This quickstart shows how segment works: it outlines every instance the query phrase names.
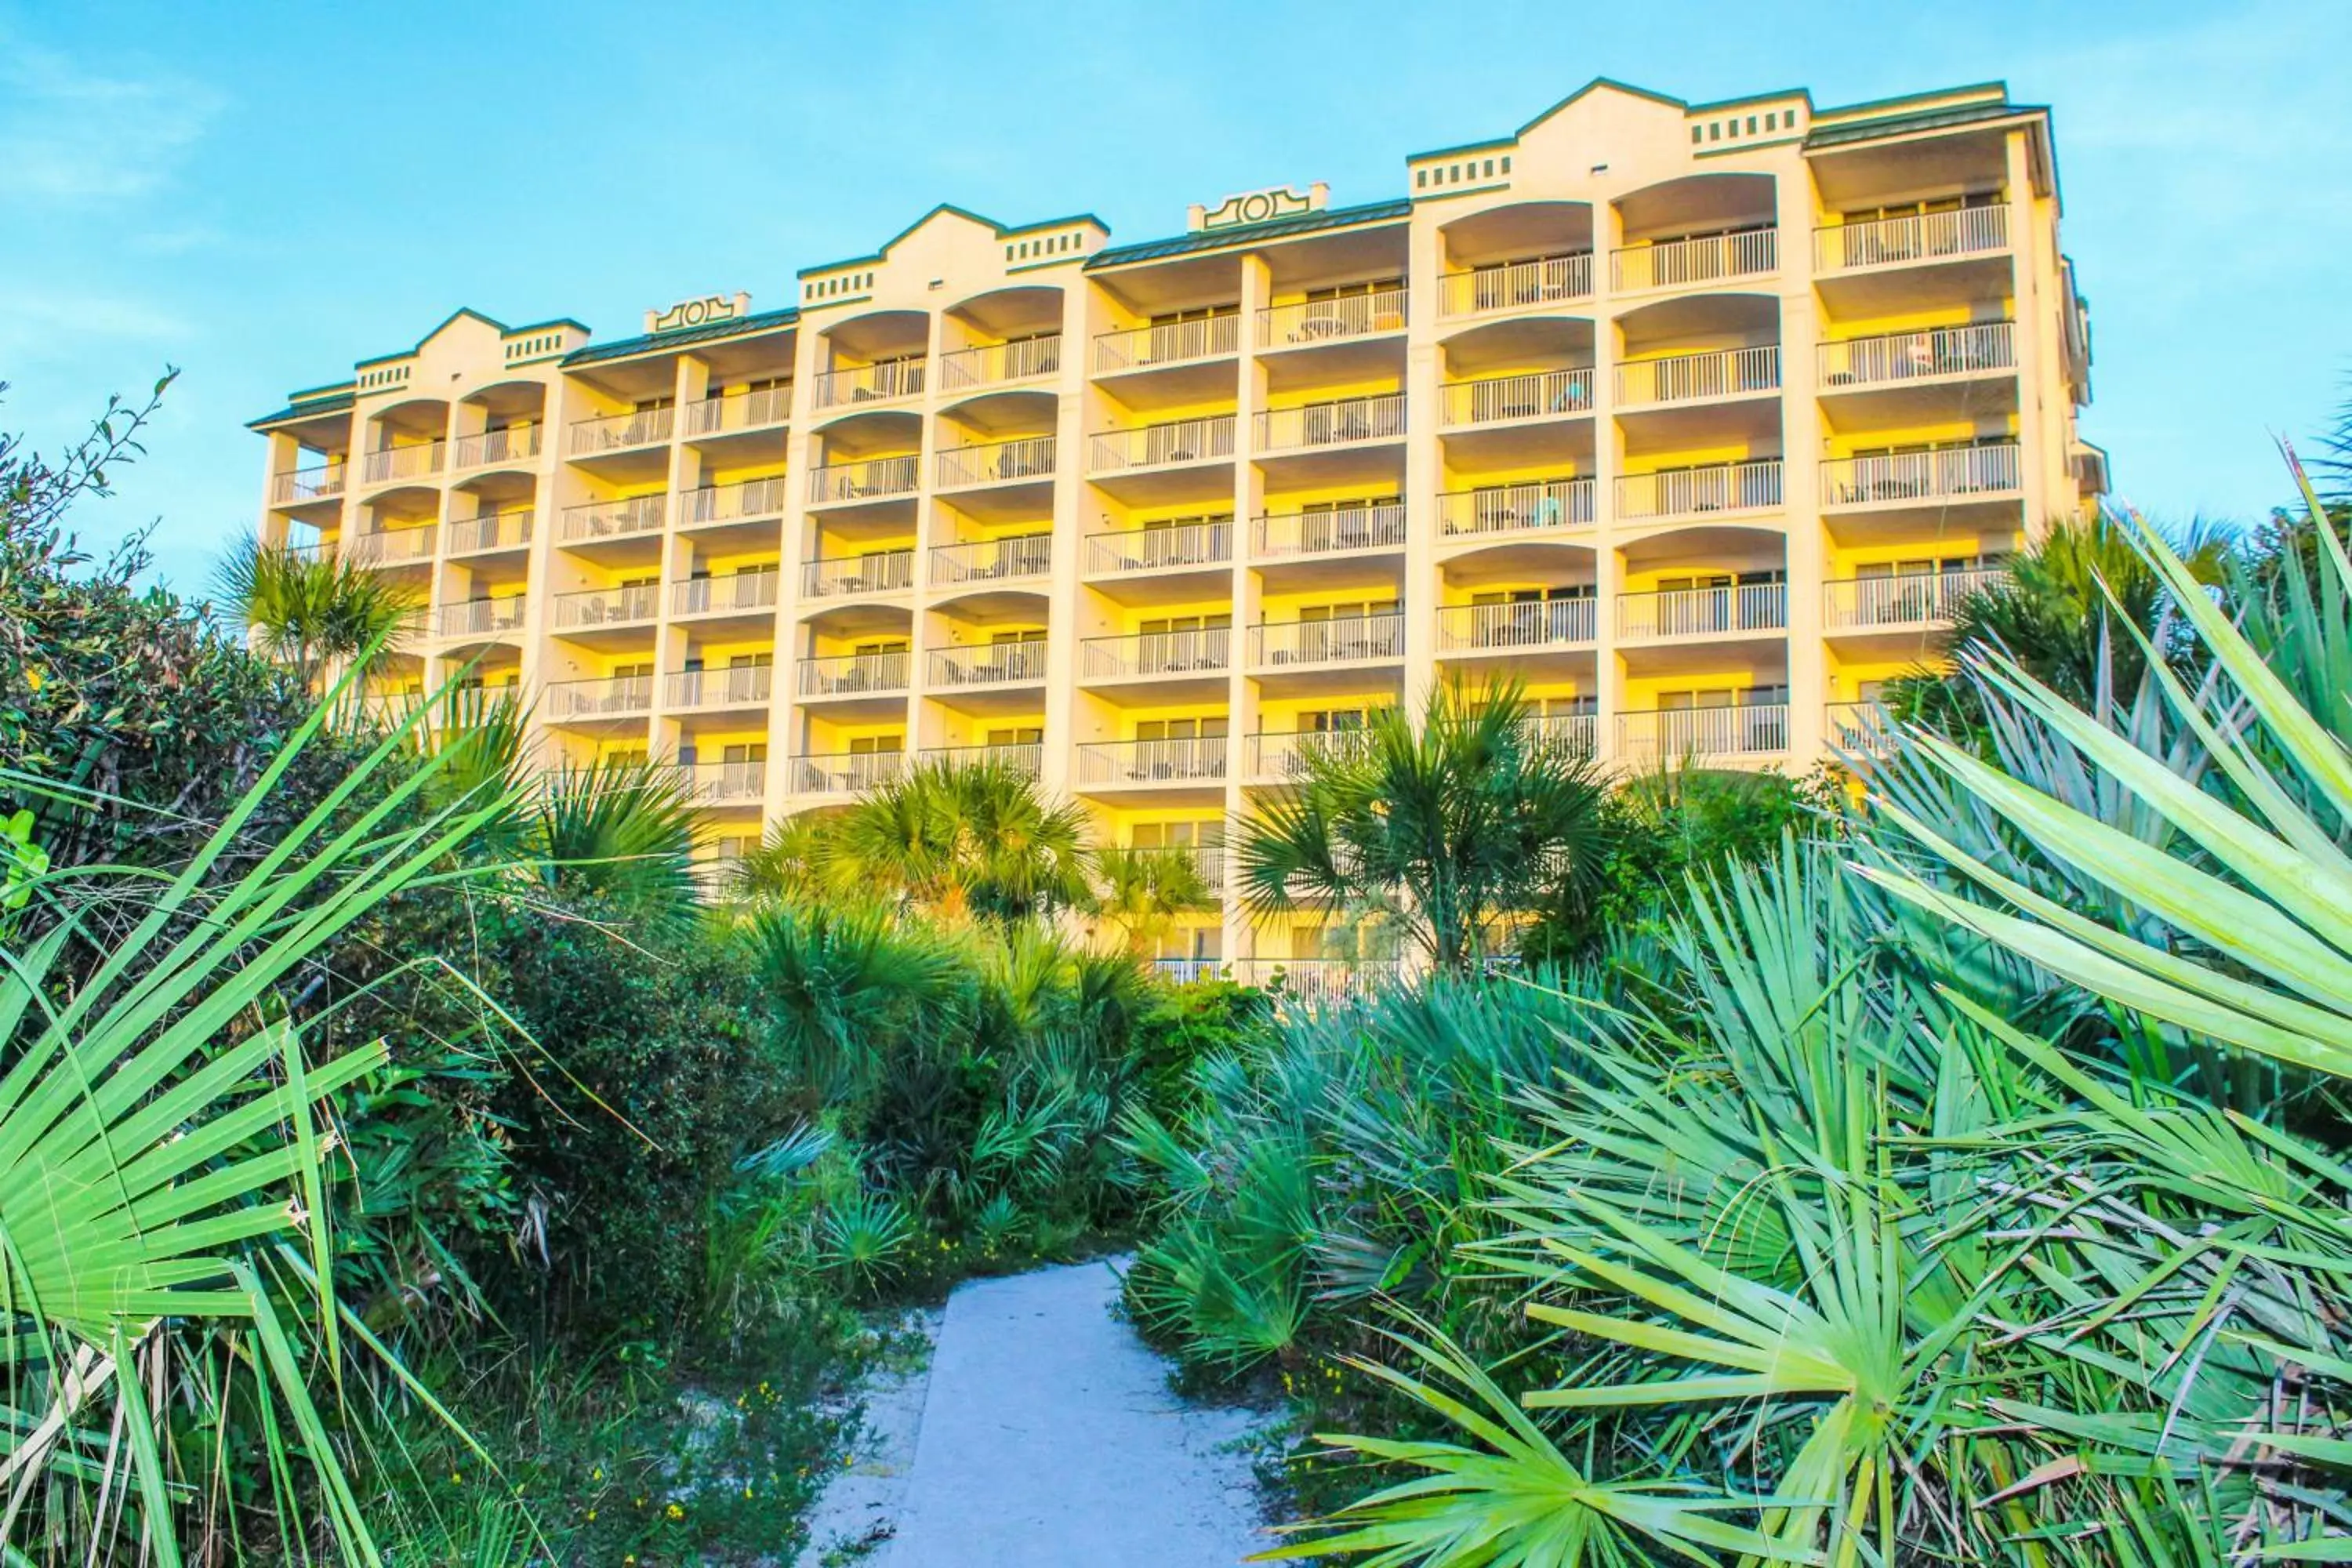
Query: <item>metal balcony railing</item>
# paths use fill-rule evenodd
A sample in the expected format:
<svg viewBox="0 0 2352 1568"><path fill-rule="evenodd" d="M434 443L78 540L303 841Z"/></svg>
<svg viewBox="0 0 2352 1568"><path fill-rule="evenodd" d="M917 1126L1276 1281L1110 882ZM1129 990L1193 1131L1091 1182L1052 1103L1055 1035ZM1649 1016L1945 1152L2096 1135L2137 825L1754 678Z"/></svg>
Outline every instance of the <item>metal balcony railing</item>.
<svg viewBox="0 0 2352 1568"><path fill-rule="evenodd" d="M1396 962L1326 959L1243 959L1230 964L1233 979L1238 984L1272 991L1304 1006L1314 1007L1353 1000L1398 983L1403 971Z"/></svg>
<svg viewBox="0 0 2352 1568"><path fill-rule="evenodd" d="M551 682L544 690L543 706L549 719L556 722L580 719L644 715L651 710L655 682L650 674Z"/></svg>
<svg viewBox="0 0 2352 1568"><path fill-rule="evenodd" d="M1408 291L1402 287L1328 300L1286 303L1260 308L1257 316L1256 343L1262 348L1297 346L1403 331L1407 321Z"/></svg>
<svg viewBox="0 0 2352 1568"><path fill-rule="evenodd" d="M1238 353L1240 321L1237 313L1102 333L1095 337L1092 369L1097 374L1139 370L1231 355Z"/></svg>
<svg viewBox="0 0 2352 1568"><path fill-rule="evenodd" d="M1437 498L1440 531L1449 538L1589 525L1594 521L1594 479L1585 477L1490 487L1443 493Z"/></svg>
<svg viewBox="0 0 2352 1568"><path fill-rule="evenodd" d="M1759 347L1683 354L1622 363L1615 369L1615 401L1623 407L1726 398L1779 389L1781 384L1780 353L1778 344Z"/></svg>
<svg viewBox="0 0 2352 1568"><path fill-rule="evenodd" d="M1591 409L1592 371L1584 367L1453 383L1441 387L1441 426L1451 428L1551 416L1585 414Z"/></svg>
<svg viewBox="0 0 2352 1568"><path fill-rule="evenodd" d="M719 485L700 487L683 493L684 524L688 526L781 516L788 505L787 476L776 475Z"/></svg>
<svg viewBox="0 0 2352 1568"><path fill-rule="evenodd" d="M1307 449L1402 437L1406 428L1406 399L1402 394L1388 394L1342 399L1302 407L1264 410L1256 416L1256 442L1261 450L1271 452Z"/></svg>
<svg viewBox="0 0 2352 1568"><path fill-rule="evenodd" d="M1825 736L1828 745L1848 753L1871 754L1884 753L1892 750L1898 731L1892 715L1883 703L1874 700L1827 703L1825 716Z"/></svg>
<svg viewBox="0 0 2352 1568"><path fill-rule="evenodd" d="M664 706L671 710L745 706L769 702L772 689L772 668L765 664L673 672L665 678Z"/></svg>
<svg viewBox="0 0 2352 1568"><path fill-rule="evenodd" d="M1777 268L1777 230L1768 226L1618 248L1612 252L1612 288L1621 291L1685 286L1769 272Z"/></svg>
<svg viewBox="0 0 2352 1568"><path fill-rule="evenodd" d="M273 476L271 487L271 504L276 505L293 505L342 495L347 482L348 465L339 462L316 467L281 471Z"/></svg>
<svg viewBox="0 0 2352 1568"><path fill-rule="evenodd" d="M1587 761L1597 755L1598 737L1597 715L1591 712L1540 715L1530 720L1530 727L1537 743L1571 760Z"/></svg>
<svg viewBox="0 0 2352 1568"><path fill-rule="evenodd" d="M927 668L928 684L934 689L1005 685L1045 680L1048 663L1047 643L1039 640L942 647L930 650Z"/></svg>
<svg viewBox="0 0 2352 1568"><path fill-rule="evenodd" d="M646 584L616 588L572 593L556 595L551 602L552 624L558 630L635 624L655 619L659 610L659 590L657 584Z"/></svg>
<svg viewBox="0 0 2352 1568"><path fill-rule="evenodd" d="M347 559L359 565L396 564L429 559L435 552L436 526L428 524L423 526L359 533L345 538L343 547Z"/></svg>
<svg viewBox="0 0 2352 1568"><path fill-rule="evenodd" d="M1617 602L1617 636L1628 638L1696 638L1787 628L1787 593L1785 581L1712 587L1621 594Z"/></svg>
<svg viewBox="0 0 2352 1568"><path fill-rule="evenodd" d="M1359 663L1402 658L1403 652L1404 619L1401 612L1335 617L1325 620L1265 623L1250 627L1250 661L1253 668Z"/></svg>
<svg viewBox="0 0 2352 1568"><path fill-rule="evenodd" d="M675 426L675 407L663 406L588 418L573 422L569 427L568 450L572 457L590 456L627 450L669 441Z"/></svg>
<svg viewBox="0 0 2352 1568"><path fill-rule="evenodd" d="M464 468L523 462L540 456L541 449L542 428L538 423L519 424L460 437L456 443L455 467Z"/></svg>
<svg viewBox="0 0 2352 1568"><path fill-rule="evenodd" d="M530 508L504 512L453 521L448 525L447 553L453 556L525 547L531 542L535 514Z"/></svg>
<svg viewBox="0 0 2352 1568"><path fill-rule="evenodd" d="M1041 743L1005 743L927 748L921 752L925 762L968 765L983 764L999 768L1034 782L1042 775L1044 748Z"/></svg>
<svg viewBox="0 0 2352 1568"><path fill-rule="evenodd" d="M671 584L670 613L677 617L772 609L779 603L779 572L772 570L759 571L740 571L725 575L697 577Z"/></svg>
<svg viewBox="0 0 2352 1568"><path fill-rule="evenodd" d="M1034 479L1051 476L1055 471L1056 438L1049 435L941 448L935 453L935 481L941 489Z"/></svg>
<svg viewBox="0 0 2352 1568"><path fill-rule="evenodd" d="M1942 259L2007 249L2009 243L2007 205L1990 205L1816 228L1814 236L1816 270L1829 272Z"/></svg>
<svg viewBox="0 0 2352 1568"><path fill-rule="evenodd" d="M2007 580L2008 573L1998 565L1953 570L1832 580L1824 584L1826 626L1840 630L1933 626L1951 621L1960 603Z"/></svg>
<svg viewBox="0 0 2352 1568"><path fill-rule="evenodd" d="M1588 251L1473 268L1443 275L1440 281L1440 315L1446 318L1463 318L1590 298L1592 292L1592 255Z"/></svg>
<svg viewBox="0 0 2352 1568"><path fill-rule="evenodd" d="M1232 560L1234 530L1231 521L1213 521L1098 532L1087 539L1087 571L1093 574L1226 563Z"/></svg>
<svg viewBox="0 0 2352 1568"><path fill-rule="evenodd" d="M667 497L659 493L620 500L593 502L563 509L558 532L559 541L566 544L626 536L661 530L667 515Z"/></svg>
<svg viewBox="0 0 2352 1568"><path fill-rule="evenodd" d="M1255 733L1248 736L1246 779L1255 783L1278 783L1305 776L1310 757L1345 759L1363 754L1371 742L1370 731L1360 729L1344 730Z"/></svg>
<svg viewBox="0 0 2352 1568"><path fill-rule="evenodd" d="M789 419L793 388L789 383L776 385L706 396L688 405L687 435L698 437L762 428L784 423Z"/></svg>
<svg viewBox="0 0 2352 1568"><path fill-rule="evenodd" d="M1674 761L1775 754L1786 752L1789 744L1789 705L1782 702L1719 707L1637 711L1618 715L1616 752L1621 760L1635 762Z"/></svg>
<svg viewBox="0 0 2352 1568"><path fill-rule="evenodd" d="M909 684L910 655L906 649L883 652L804 658L799 661L798 693L804 698L906 691Z"/></svg>
<svg viewBox="0 0 2352 1568"><path fill-rule="evenodd" d="M444 466L446 442L436 438L426 442L386 447L366 453L363 458L363 477L366 482L374 483L417 479L440 473Z"/></svg>
<svg viewBox="0 0 2352 1568"><path fill-rule="evenodd" d="M908 761L903 750L858 752L814 753L793 759L793 784L798 793L828 795L856 795L903 776Z"/></svg>
<svg viewBox="0 0 2352 1568"><path fill-rule="evenodd" d="M1061 334L1054 333L1007 343L982 345L947 353L940 356L940 387L944 392L1010 383L1059 373L1062 358Z"/></svg>
<svg viewBox="0 0 2352 1568"><path fill-rule="evenodd" d="M1894 384L1986 371L2014 369L2013 323L2004 321L1824 342L1817 348L1818 379L1822 389Z"/></svg>
<svg viewBox="0 0 2352 1568"><path fill-rule="evenodd" d="M910 496L919 488L919 457L906 455L827 465L811 469L809 502L820 505Z"/></svg>
<svg viewBox="0 0 2352 1568"><path fill-rule="evenodd" d="M1235 416L1223 415L1097 433L1090 437L1089 465L1092 472L1104 473L1232 458L1235 445Z"/></svg>
<svg viewBox="0 0 2352 1568"><path fill-rule="evenodd" d="M521 595L501 598L488 598L442 605L436 613L436 632L445 637L493 636L520 629L523 624L525 601Z"/></svg>
<svg viewBox="0 0 2352 1568"><path fill-rule="evenodd" d="M1228 739L1223 736L1084 743L1077 749L1076 781L1082 788L1181 783L1215 783L1223 781L1228 768Z"/></svg>
<svg viewBox="0 0 2352 1568"><path fill-rule="evenodd" d="M1830 509L1930 500L1969 500L2016 491L2021 488L2020 451L2014 442L1838 459L1822 466L1822 503Z"/></svg>
<svg viewBox="0 0 2352 1568"><path fill-rule="evenodd" d="M1230 668L1231 628L1220 626L1086 638L1081 646L1080 677L1092 679L1220 671Z"/></svg>
<svg viewBox="0 0 2352 1568"><path fill-rule="evenodd" d="M814 380L813 405L819 409L877 401L888 401L919 395L925 390L926 361L919 355L821 374Z"/></svg>
<svg viewBox="0 0 2352 1568"><path fill-rule="evenodd" d="M1444 606L1439 610L1439 651L1454 653L1496 650L1533 650L1589 646L1595 640L1597 617L1594 599L1588 597L1534 602Z"/></svg>
<svg viewBox="0 0 2352 1568"><path fill-rule="evenodd" d="M1782 465L1779 458L1621 477L1614 482L1615 510L1618 521L1651 521L1778 507L1782 501Z"/></svg>
<svg viewBox="0 0 2352 1568"><path fill-rule="evenodd" d="M933 584L958 584L1042 575L1051 573L1053 541L1049 533L1034 535L935 546L930 550L929 574Z"/></svg>
<svg viewBox="0 0 2352 1568"><path fill-rule="evenodd" d="M678 772L691 800L699 805L716 805L758 803L765 795L766 764L763 761L736 761L680 765Z"/></svg>
<svg viewBox="0 0 2352 1568"><path fill-rule="evenodd" d="M1310 512L1265 514L1253 519L1253 552L1259 557L1276 558L1402 547L1406 538L1406 511L1402 500Z"/></svg>
<svg viewBox="0 0 2352 1568"><path fill-rule="evenodd" d="M811 597L845 596L907 590L912 586L914 551L908 548L842 557L821 557L803 563L803 593Z"/></svg>

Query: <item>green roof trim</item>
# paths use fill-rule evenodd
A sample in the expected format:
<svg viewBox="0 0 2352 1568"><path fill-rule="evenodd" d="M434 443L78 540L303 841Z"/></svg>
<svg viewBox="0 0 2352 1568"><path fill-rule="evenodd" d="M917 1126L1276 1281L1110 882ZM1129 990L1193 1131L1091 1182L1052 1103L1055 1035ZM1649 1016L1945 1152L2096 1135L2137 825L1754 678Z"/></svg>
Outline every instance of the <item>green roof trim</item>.
<svg viewBox="0 0 2352 1568"><path fill-rule="evenodd" d="M467 307L460 307L418 340L417 343L407 350L355 362L354 369L360 369L409 358L420 352L425 343L462 318L470 317L490 327L503 337L511 335L514 330L479 311Z"/></svg>
<svg viewBox="0 0 2352 1568"><path fill-rule="evenodd" d="M1902 95L1817 110L1816 116L1842 117L1848 115L1901 109L1905 106L1970 93L1996 92L2006 104L2008 89L2005 80L1993 80L1961 85L1933 90Z"/></svg>
<svg viewBox="0 0 2352 1568"><path fill-rule="evenodd" d="M795 306L702 325L656 333L645 333L603 344L585 345L565 355L561 363L563 367L604 362L671 348L778 330L796 324L802 312Z"/></svg>
<svg viewBox="0 0 2352 1568"><path fill-rule="evenodd" d="M1585 96L1601 89L1612 89L1682 110L1690 107L1681 99L1605 77L1596 77L1521 125L1512 135L1408 154L1407 164L1428 158L1447 156L1515 144L1539 125Z"/></svg>
<svg viewBox="0 0 2352 1568"><path fill-rule="evenodd" d="M1107 235L1109 226L1092 213L1011 226L950 203L940 203L886 241L874 253L801 268L793 275L799 279L844 268L882 263L897 245L941 215L951 215L989 228L999 240L1074 223L1091 223Z"/></svg>
<svg viewBox="0 0 2352 1568"><path fill-rule="evenodd" d="M512 338L551 329L567 327L584 332L593 331L586 324L572 318L561 318L508 329L505 334Z"/></svg>
<svg viewBox="0 0 2352 1568"><path fill-rule="evenodd" d="M247 423L247 428L259 430L273 426L323 415L348 411L355 406L356 395L351 391L306 401L297 402L283 409Z"/></svg>
<svg viewBox="0 0 2352 1568"><path fill-rule="evenodd" d="M2014 105L2004 102L1958 105L1942 110L1838 124L1811 131L1803 142L1807 151L1854 143L1919 132L1943 129L1971 123L2048 114L2047 107Z"/></svg>
<svg viewBox="0 0 2352 1568"><path fill-rule="evenodd" d="M1400 197L1385 201L1358 205L1126 246L1098 251L1085 263L1087 270L1244 246L1262 240L1409 217L1413 207L1411 198Z"/></svg>
<svg viewBox="0 0 2352 1568"><path fill-rule="evenodd" d="M1798 88L1748 94L1726 100L1687 105L1687 110L1692 113L1713 112L1759 103L1793 98L1802 100L1807 104L1809 116L1820 112L1812 107L1810 89Z"/></svg>

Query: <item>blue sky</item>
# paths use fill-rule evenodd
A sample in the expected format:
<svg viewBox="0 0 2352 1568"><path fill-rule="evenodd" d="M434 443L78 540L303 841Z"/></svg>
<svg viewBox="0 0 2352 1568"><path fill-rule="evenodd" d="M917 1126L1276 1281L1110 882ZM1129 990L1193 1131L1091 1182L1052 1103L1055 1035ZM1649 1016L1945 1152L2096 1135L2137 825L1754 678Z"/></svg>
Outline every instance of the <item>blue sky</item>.
<svg viewBox="0 0 2352 1568"><path fill-rule="evenodd" d="M608 338L633 332L646 306L743 288L763 307L788 302L795 268L864 252L943 199L1012 223L1092 210L1124 241L1180 232L1186 205L1244 188L1328 179L1336 204L1400 195L1407 153L1507 132L1597 74L1698 100L1801 85L1823 106L1981 79L2005 79L2017 100L2053 105L2066 206L2063 237L2092 300L2097 362L2087 433L2110 449L2124 497L2164 519L2257 517L2282 490L2272 435L2309 436L2352 390L2351 5L2345 0L1946 5L1713 4L1236 4L664 5L570 0L560 5L0 4L0 379L11 384L0 424L55 447L116 391L143 388L167 361L184 369L142 462L79 523L98 542L156 520L160 569L182 586L201 584L222 542L256 515L263 446L242 423L369 356L403 349L461 304L512 323L570 315Z"/></svg>

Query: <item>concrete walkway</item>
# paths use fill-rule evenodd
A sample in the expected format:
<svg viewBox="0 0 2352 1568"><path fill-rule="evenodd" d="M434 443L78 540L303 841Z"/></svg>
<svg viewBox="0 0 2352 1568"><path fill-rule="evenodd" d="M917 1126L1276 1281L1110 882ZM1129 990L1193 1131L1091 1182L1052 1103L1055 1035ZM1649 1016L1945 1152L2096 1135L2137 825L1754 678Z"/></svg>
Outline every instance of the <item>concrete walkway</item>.
<svg viewBox="0 0 2352 1568"><path fill-rule="evenodd" d="M1167 1388L1167 1368L1113 1312L1119 1281L1109 1265L1099 1262L966 1284L951 1295L935 1351L894 1536L866 1562L887 1568L1230 1568L1275 1540L1259 1523L1247 1458L1220 1449L1250 1430L1247 1411L1190 1407Z"/></svg>

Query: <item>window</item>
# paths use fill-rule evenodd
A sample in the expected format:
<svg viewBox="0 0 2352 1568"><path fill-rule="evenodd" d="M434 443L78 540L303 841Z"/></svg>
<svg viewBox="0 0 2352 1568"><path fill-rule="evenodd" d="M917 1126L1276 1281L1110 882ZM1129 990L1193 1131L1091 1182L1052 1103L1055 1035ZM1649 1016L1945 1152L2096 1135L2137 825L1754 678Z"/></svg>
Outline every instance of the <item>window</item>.
<svg viewBox="0 0 2352 1568"><path fill-rule="evenodd" d="M764 762L767 756L767 746L765 742L732 742L722 746L722 763L740 764Z"/></svg>
<svg viewBox="0 0 2352 1568"><path fill-rule="evenodd" d="M910 644L907 637L878 639L856 643L853 647L853 653L862 656L903 653L908 650Z"/></svg>
<svg viewBox="0 0 2352 1568"><path fill-rule="evenodd" d="M1228 719L1223 716L1143 721L1137 721L1134 739L1139 742L1182 741L1221 738L1227 734Z"/></svg>
<svg viewBox="0 0 2352 1568"><path fill-rule="evenodd" d="M1026 746L1041 744L1043 734L1042 726L1015 726L987 729L983 733L982 743L987 747Z"/></svg>
<svg viewBox="0 0 2352 1568"><path fill-rule="evenodd" d="M904 751L904 735L896 733L876 736L853 737L847 743L847 752L852 755L896 754Z"/></svg>

